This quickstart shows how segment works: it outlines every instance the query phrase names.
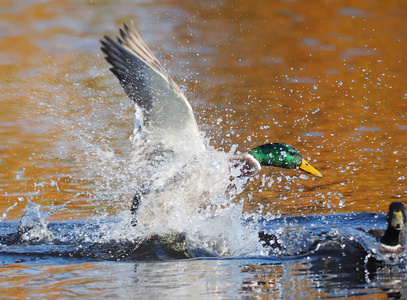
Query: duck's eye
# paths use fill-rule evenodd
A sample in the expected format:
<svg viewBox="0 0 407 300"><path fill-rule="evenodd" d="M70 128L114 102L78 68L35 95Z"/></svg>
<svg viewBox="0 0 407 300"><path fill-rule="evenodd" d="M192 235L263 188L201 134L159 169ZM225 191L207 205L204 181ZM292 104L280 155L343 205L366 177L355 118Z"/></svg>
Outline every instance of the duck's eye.
<svg viewBox="0 0 407 300"><path fill-rule="evenodd" d="M290 154L288 155L294 156L295 155L295 151L291 150L290 149L288 153Z"/></svg>

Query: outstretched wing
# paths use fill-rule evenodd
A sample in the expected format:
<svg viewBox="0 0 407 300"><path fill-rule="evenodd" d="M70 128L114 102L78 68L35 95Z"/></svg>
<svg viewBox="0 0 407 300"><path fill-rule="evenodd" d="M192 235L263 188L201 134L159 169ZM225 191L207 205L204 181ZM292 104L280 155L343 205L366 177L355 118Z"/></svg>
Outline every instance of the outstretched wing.
<svg viewBox="0 0 407 300"><path fill-rule="evenodd" d="M112 66L110 69L114 75L118 78L127 95L142 109L143 117L143 131L162 139L164 143L194 143L193 139L203 145L199 135L199 130L191 107L178 85L174 82L154 55L142 39L132 23L130 28L124 24L117 42L106 36L101 40L102 50L106 55L106 59Z"/></svg>

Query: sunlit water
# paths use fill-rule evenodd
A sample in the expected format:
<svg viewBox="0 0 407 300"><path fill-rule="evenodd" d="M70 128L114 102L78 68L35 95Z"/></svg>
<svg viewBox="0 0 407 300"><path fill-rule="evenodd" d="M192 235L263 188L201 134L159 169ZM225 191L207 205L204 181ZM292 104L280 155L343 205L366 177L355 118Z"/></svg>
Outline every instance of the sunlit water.
<svg viewBox="0 0 407 300"><path fill-rule="evenodd" d="M362 296L406 298L405 256L384 256L377 241L363 230L386 227L385 214L389 203L395 200L405 201L406 152L405 29L407 24L403 2L362 1L348 5L339 1L275 1L257 6L245 2L217 3L128 2L119 0L105 5L70 1L37 2L9 1L1 10L0 119L0 229L1 293L6 297L78 297L201 298L230 299L263 297L273 298L337 298ZM104 35L116 35L118 26L133 19L147 42L161 59L191 100L205 143L211 151L198 159L189 157L181 162L169 157L156 161L146 160L140 151L133 104L126 98L102 57L97 40ZM266 169L250 182L238 182L230 190L225 157L270 141L293 143L325 176L318 180L295 170ZM146 185L153 191L142 203L135 226L129 209L135 192ZM259 240L263 232L272 238L267 242Z"/></svg>

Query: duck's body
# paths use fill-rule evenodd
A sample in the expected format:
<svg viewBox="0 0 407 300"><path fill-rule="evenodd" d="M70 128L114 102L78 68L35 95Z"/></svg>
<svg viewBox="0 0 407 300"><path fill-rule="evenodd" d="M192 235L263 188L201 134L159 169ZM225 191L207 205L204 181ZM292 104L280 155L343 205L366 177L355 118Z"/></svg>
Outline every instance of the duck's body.
<svg viewBox="0 0 407 300"><path fill-rule="evenodd" d="M178 85L174 82L144 42L132 23L131 28L125 25L120 31L120 36L117 43L108 37L101 40L102 50L106 55L106 60L112 65L110 69L117 78L127 94L141 110L143 115L142 124L143 133L151 145L162 148L175 154L200 157L200 151L206 151L191 107ZM271 143L254 148L247 153L230 158L230 164L231 178L246 176L253 176L259 172L262 166L274 166L284 168L300 168L318 177L322 177L321 173L309 165L294 147L281 143Z"/></svg>

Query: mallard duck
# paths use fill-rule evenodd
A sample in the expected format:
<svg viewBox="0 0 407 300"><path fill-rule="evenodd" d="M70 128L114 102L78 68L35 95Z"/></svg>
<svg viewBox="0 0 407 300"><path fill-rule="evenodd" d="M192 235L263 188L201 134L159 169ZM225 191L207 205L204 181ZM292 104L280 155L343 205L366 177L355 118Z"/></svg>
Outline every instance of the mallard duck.
<svg viewBox="0 0 407 300"><path fill-rule="evenodd" d="M205 148L191 107L180 88L169 75L145 43L132 22L129 28L125 23L116 42L106 36L101 41L101 49L106 55L105 59L111 66L110 70L117 77L125 92L136 104L142 110L143 120L143 133L147 134L162 145L174 152L188 152L185 145L196 150ZM304 160L298 150L292 146L282 143L270 143L254 148L245 154L231 158L231 168L240 168L242 176L252 176L258 173L262 166L272 166L289 169L299 168L318 177L322 177L321 173Z"/></svg>
<svg viewBox="0 0 407 300"><path fill-rule="evenodd" d="M393 252L397 252L404 251L405 237L405 228L406 218L404 204L398 201L396 202L392 202L389 206L389 210L387 214L387 221L388 225L386 230L379 230L375 229L367 232L376 237L380 242L382 246L385 251Z"/></svg>

